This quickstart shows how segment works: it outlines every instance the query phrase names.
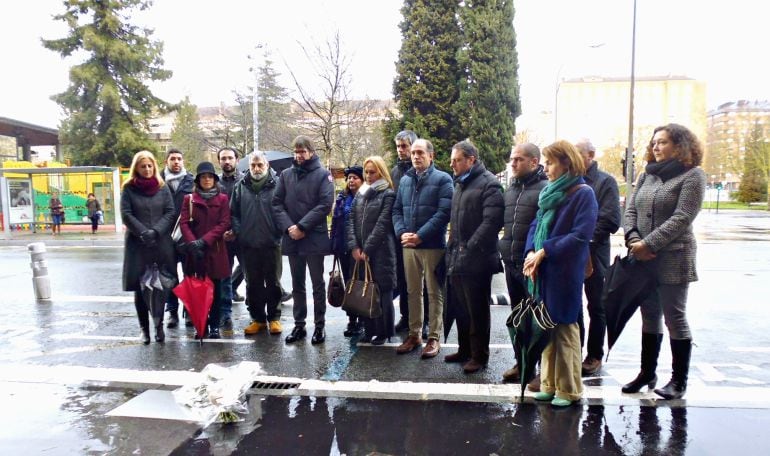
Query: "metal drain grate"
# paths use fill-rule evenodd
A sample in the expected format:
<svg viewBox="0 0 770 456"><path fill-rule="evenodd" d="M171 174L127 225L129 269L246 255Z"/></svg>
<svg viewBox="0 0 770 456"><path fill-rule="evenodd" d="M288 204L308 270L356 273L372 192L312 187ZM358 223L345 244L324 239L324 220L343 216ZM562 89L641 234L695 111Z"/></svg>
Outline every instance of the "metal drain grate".
<svg viewBox="0 0 770 456"><path fill-rule="evenodd" d="M253 389L266 390L285 390L298 388L300 385L299 383L281 382L264 382L256 381L252 386Z"/></svg>

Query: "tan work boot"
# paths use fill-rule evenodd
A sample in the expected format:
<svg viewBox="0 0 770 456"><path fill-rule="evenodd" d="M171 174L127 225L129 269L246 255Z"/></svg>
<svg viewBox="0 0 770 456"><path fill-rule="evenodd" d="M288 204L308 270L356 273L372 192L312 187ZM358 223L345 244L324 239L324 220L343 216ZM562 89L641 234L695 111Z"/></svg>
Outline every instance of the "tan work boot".
<svg viewBox="0 0 770 456"><path fill-rule="evenodd" d="M258 334L261 330L266 329L268 325L265 323L253 321L244 329L244 334L249 335L253 335Z"/></svg>
<svg viewBox="0 0 770 456"><path fill-rule="evenodd" d="M269 321L269 333L274 335L279 334L282 332L282 326L280 321L279 320Z"/></svg>

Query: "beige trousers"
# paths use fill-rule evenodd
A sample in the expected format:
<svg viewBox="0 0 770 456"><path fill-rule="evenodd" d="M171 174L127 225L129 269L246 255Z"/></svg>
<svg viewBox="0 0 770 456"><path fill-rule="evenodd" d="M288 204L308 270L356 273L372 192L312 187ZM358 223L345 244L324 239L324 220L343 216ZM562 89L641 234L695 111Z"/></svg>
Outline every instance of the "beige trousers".
<svg viewBox="0 0 770 456"><path fill-rule="evenodd" d="M443 314L444 292L436 277L435 270L445 253L444 249L425 249L403 248L404 267L407 286L409 307L409 336L417 336L421 334L423 322L423 279L427 287L429 303L429 314L428 318L429 330L428 338L439 340L443 329Z"/></svg>
<svg viewBox="0 0 770 456"><path fill-rule="evenodd" d="M543 352L541 360L541 391L546 393L553 394L557 397L572 401L581 400L583 389L581 374L581 349L579 327L577 323L570 324L559 324L552 330L551 340Z"/></svg>

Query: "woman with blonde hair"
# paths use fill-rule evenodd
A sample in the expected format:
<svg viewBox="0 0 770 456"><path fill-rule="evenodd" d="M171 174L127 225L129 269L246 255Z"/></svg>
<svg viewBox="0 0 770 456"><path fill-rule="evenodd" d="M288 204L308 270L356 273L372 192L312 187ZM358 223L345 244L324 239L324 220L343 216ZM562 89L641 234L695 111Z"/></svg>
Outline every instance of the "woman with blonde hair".
<svg viewBox="0 0 770 456"><path fill-rule="evenodd" d="M392 209L396 198L390 174L384 161L381 156L371 156L365 159L363 167L365 183L358 191L355 197L347 225L347 244L355 261L368 261L371 267L373 279L379 288L380 305L382 310L381 316L374 319L364 319L365 340L375 345L382 345L394 335L394 320L393 291L396 286L396 243L392 220ZM365 269L359 266L359 274L363 275Z"/></svg>
<svg viewBox="0 0 770 456"><path fill-rule="evenodd" d="M597 219L598 205L593 191L584 181L585 167L583 159L577 149L568 141L558 141L542 149L545 171L549 182L539 195L537 214L530 227L525 249L524 275L528 277L529 292L535 299L543 301L551 318L556 325L552 331L550 341L543 352L541 362L541 390L535 396L535 400L550 401L553 406L568 406L582 397L581 361L581 349L578 316L582 309L582 293L589 253L589 242L592 237Z"/></svg>
<svg viewBox="0 0 770 456"><path fill-rule="evenodd" d="M164 342L163 322L164 301L150 303L145 302L139 281L149 265L157 264L159 271L170 277L176 266L174 246L170 234L175 222L175 208L171 192L161 179L156 159L150 151L140 151L134 155L128 179L123 184L120 203L121 213L126 229L122 282L124 291L133 291L135 306L141 329L141 338L145 345L150 343L148 311L152 315L155 328L155 341Z"/></svg>

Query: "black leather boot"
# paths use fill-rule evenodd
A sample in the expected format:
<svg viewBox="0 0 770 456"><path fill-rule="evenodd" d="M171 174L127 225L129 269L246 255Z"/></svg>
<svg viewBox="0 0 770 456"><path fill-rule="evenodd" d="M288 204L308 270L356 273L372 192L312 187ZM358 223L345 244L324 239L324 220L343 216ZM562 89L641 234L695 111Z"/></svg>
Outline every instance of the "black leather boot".
<svg viewBox="0 0 770 456"><path fill-rule="evenodd" d="M163 327L163 322L162 320L158 323L156 323L155 328L155 338L156 342L161 343L165 342L165 335Z"/></svg>
<svg viewBox="0 0 770 456"><path fill-rule="evenodd" d="M141 330L141 339L144 345L149 345L150 343L150 334L149 327L142 327Z"/></svg>
<svg viewBox="0 0 770 456"><path fill-rule="evenodd" d="M656 371L657 365L657 361L662 341L662 334L654 334L642 333L641 370L636 378L622 387L622 392L627 394L639 392L643 386L647 385L650 389L654 388L657 381Z"/></svg>
<svg viewBox="0 0 770 456"><path fill-rule="evenodd" d="M663 388L655 389L655 393L667 400L674 399L680 399L685 395L689 371L692 344L690 339L675 340L671 338L672 362L672 376L670 381Z"/></svg>

